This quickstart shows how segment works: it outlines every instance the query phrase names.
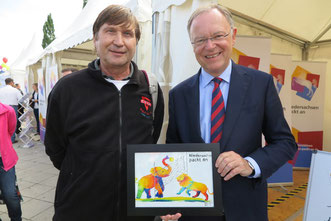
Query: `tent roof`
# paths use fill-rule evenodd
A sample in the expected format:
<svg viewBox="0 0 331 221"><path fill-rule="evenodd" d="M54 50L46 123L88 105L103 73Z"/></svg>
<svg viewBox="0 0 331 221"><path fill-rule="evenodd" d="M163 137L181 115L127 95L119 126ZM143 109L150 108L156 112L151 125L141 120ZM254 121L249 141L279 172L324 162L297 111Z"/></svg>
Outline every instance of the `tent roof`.
<svg viewBox="0 0 331 221"><path fill-rule="evenodd" d="M293 38L301 42L310 44L328 42L326 43L331 43L331 15L330 11L331 7L331 0L290 0L252 0L248 1L244 0L235 1L231 0L210 0L211 3L218 3L230 9L234 15L256 23ZM153 11L163 11L172 5L179 5L184 4L187 0L172 0L164 1L160 4L160 0L153 0Z"/></svg>
<svg viewBox="0 0 331 221"><path fill-rule="evenodd" d="M74 47L92 39L93 38L92 27L95 20L100 12L106 7L111 4L116 4L123 5L131 9L137 18L139 22L151 21L152 17L151 0L89 0L88 2L82 11L69 27L64 31L62 35L57 38L37 57L29 61L28 65L34 64L45 55L50 53L54 53ZM88 49L90 48L85 48L79 47L82 49Z"/></svg>
<svg viewBox="0 0 331 221"><path fill-rule="evenodd" d="M31 40L29 43L26 48L24 48L20 54L16 59L10 66L12 71L16 70L20 70L25 73L25 69L29 58L34 57L38 55L42 52L43 49L40 44L42 37L37 34L37 32L36 32L31 39Z"/></svg>

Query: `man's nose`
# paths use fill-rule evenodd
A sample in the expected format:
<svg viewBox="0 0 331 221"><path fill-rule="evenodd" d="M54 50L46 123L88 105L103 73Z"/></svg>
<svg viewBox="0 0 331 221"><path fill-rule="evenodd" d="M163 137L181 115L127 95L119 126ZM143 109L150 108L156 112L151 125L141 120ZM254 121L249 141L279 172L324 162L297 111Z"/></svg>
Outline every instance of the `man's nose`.
<svg viewBox="0 0 331 221"><path fill-rule="evenodd" d="M124 44L122 33L118 32L115 36L114 40L114 44L118 46L120 46Z"/></svg>
<svg viewBox="0 0 331 221"><path fill-rule="evenodd" d="M214 41L210 38L208 38L205 44L205 47L208 48L214 48L215 46L215 45Z"/></svg>

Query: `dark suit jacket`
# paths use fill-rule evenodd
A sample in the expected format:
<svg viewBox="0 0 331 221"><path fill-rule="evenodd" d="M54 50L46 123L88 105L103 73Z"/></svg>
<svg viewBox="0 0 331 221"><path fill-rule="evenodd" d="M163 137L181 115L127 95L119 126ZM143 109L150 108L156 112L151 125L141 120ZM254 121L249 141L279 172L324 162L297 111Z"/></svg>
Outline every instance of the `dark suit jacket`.
<svg viewBox="0 0 331 221"><path fill-rule="evenodd" d="M286 121L283 114L283 109L274 85L272 76L263 72L237 65L233 63L222 138L220 142L221 152L228 151L233 151L239 154L243 157L250 156L256 161L261 169L261 177L256 179L248 178L238 175L227 181L222 180L222 189L223 199L226 221L261 221L268 220L267 215L267 184L266 179L270 176L285 163L293 157L297 149L297 146ZM200 70L197 74L181 83L171 90L169 96L169 123L166 143L201 143L205 141L201 138L199 112L199 82ZM268 145L263 148L261 135L264 134ZM194 217L187 220L194 221ZM204 220L211 220L209 217ZM181 219L185 221L185 216Z"/></svg>

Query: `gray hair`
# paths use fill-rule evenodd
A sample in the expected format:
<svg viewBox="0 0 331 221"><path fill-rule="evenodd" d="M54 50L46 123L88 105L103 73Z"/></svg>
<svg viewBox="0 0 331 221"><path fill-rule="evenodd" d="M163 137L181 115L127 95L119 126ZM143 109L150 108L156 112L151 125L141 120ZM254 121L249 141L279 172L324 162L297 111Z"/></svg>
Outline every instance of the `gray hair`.
<svg viewBox="0 0 331 221"><path fill-rule="evenodd" d="M230 25L231 29L231 34L234 27L234 23L231 12L225 7L218 4L213 4L215 5L211 5L204 7L198 8L198 9L194 11L190 18L189 18L187 26L187 30L190 37L190 30L193 20L201 14L205 12L208 12L214 9L216 9L221 13L222 13Z"/></svg>

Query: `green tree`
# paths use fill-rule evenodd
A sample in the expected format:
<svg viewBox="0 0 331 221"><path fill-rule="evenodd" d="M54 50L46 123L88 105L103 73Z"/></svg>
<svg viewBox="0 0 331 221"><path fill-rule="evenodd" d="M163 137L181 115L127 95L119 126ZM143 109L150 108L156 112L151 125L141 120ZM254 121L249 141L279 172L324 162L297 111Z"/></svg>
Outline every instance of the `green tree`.
<svg viewBox="0 0 331 221"><path fill-rule="evenodd" d="M83 0L83 9L85 7L88 1L89 0Z"/></svg>
<svg viewBox="0 0 331 221"><path fill-rule="evenodd" d="M55 31L53 21L51 14L50 13L47 17L47 19L44 24L43 27L43 32L44 34L42 42L42 47L45 48L53 41L54 41L56 37L55 36Z"/></svg>

